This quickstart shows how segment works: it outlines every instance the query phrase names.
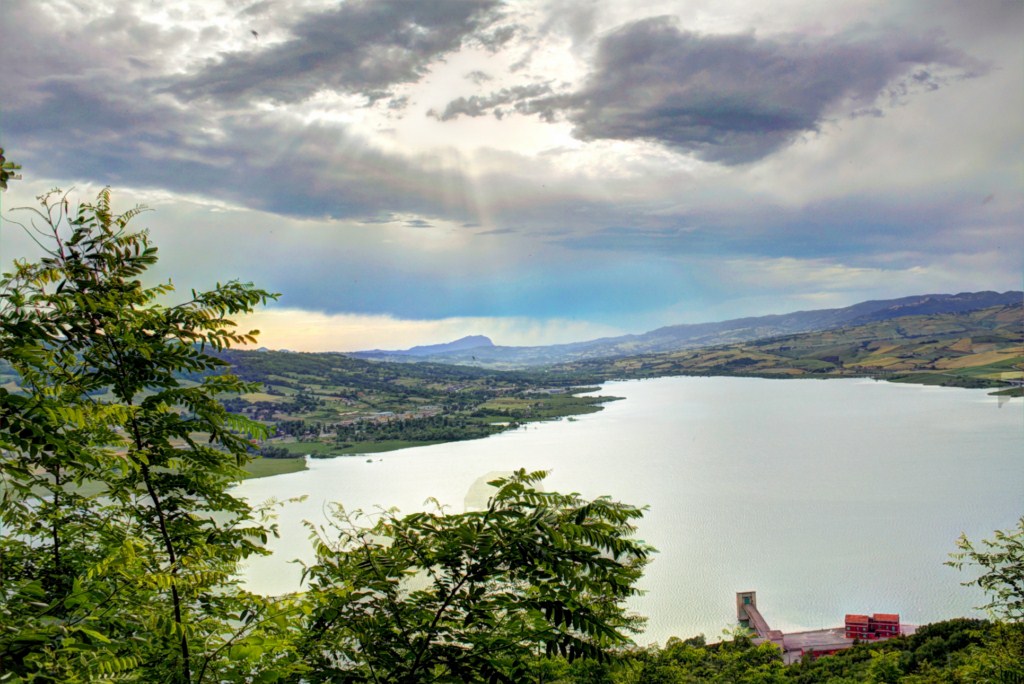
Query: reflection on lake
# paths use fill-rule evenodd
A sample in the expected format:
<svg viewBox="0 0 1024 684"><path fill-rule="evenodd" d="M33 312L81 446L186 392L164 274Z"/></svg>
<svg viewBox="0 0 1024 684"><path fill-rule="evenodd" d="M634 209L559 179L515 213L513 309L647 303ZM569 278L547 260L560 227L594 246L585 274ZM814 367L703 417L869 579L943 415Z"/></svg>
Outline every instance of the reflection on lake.
<svg viewBox="0 0 1024 684"><path fill-rule="evenodd" d="M734 592L757 590L760 607L774 628L786 630L841 625L844 613L899 612L904 622L921 623L973 613L982 596L958 584L969 577L943 565L961 530L976 539L1013 526L1024 510L1024 413L1021 398L1001 403L981 390L934 388L860 380L772 380L737 378L669 378L609 383L601 392L627 398L576 420L540 424L485 439L358 457L310 461L310 471L242 483L239 490L253 501L309 494L307 501L285 507L279 518L283 538L274 542L275 556L254 561L246 574L253 588L270 593L297 589L299 568L286 560L312 557L302 520L324 523L326 502L339 501L348 509L398 506L404 513L421 509L429 496L461 513L468 489L483 474L520 468L551 470L544 488L649 505L638 536L660 549L641 584L648 593L633 603L636 611L651 618L641 643L703 633L712 638L734 623Z"/></svg>

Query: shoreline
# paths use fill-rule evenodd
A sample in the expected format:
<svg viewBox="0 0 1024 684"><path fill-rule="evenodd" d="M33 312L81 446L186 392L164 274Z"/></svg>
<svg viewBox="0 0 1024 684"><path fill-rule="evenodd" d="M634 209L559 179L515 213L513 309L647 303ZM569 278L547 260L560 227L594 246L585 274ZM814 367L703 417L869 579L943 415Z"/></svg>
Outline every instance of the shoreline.
<svg viewBox="0 0 1024 684"><path fill-rule="evenodd" d="M434 445L481 440L538 423L564 420L573 421L578 416L603 411L603 404L626 399L618 396L593 395L603 391L603 386L573 388L579 391L567 392L560 396L583 400L568 407L561 407L553 414L541 414L535 417L527 417L509 421L491 422L486 425L497 428L487 434L457 439L425 440L385 440L361 442L337 449L321 441L267 442L272 446L280 446L296 452L292 458L270 458L257 456L247 466L259 462L263 465L255 469L256 473L246 467L247 472L253 473L244 480L263 478L308 470L307 459L328 460L338 458L361 458L401 450ZM290 467L282 465L275 468L265 463L275 461L294 464ZM313 449L306 453L297 453L304 451L294 445L307 445Z"/></svg>
<svg viewBox="0 0 1024 684"><path fill-rule="evenodd" d="M563 420L573 421L575 417L604 410L602 404L626 399L626 397L593 394L605 391L609 383L624 383L678 377L724 378L778 380L870 380L896 385L975 390L986 390L995 388L969 387L924 383L879 377L871 375L815 376L810 375L788 376L768 373L723 374L680 373L671 375L628 378L609 378L598 387L582 387L568 396L602 400L580 406L578 410L553 417L541 417L508 423L490 434L466 438L428 441L402 440L387 440L361 443L368 448L357 450L354 444L351 449L333 453L298 453L292 458L273 458L257 457L244 467L251 474L242 480L259 479L309 470L307 463L308 459L326 460L371 457L376 454L436 445L481 440L535 423ZM1004 402L1014 398L1024 398L1024 387L1008 387L994 391L989 391L985 394ZM328 446L322 442L296 442L286 444L302 444ZM255 473L249 469L250 465L263 461L264 467L257 467ZM275 467L265 465L269 461L280 461L282 465Z"/></svg>

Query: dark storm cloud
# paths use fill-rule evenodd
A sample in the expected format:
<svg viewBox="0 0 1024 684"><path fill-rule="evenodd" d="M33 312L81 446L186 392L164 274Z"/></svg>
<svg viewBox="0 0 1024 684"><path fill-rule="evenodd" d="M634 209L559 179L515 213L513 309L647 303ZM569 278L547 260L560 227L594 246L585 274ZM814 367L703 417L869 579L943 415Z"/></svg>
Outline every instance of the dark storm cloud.
<svg viewBox="0 0 1024 684"><path fill-rule="evenodd" d="M336 126L290 123L261 112L209 118L195 109L178 107L166 98L137 98L128 86L121 90L106 82L104 87L83 79L53 79L38 91L39 103L4 113L4 132L8 148L18 150L18 160L36 176L166 189L188 193L199 193L259 209L299 217L378 217L383 206L394 212L455 216L460 220L470 217L465 203L464 180L457 174L371 149ZM437 183L448 189L444 199L438 199Z"/></svg>
<svg viewBox="0 0 1024 684"><path fill-rule="evenodd" d="M283 102L301 101L322 89L363 93L375 99L386 95L387 89L395 84L414 81L424 74L428 65L439 57L456 49L472 34L488 45L496 45L511 37L500 31L488 33L483 30L498 17L498 1L493 0L350 0L330 10L306 15L290 28L291 37L286 41L262 50L230 53L208 64L193 75L167 86L169 91L186 100L208 97L217 100L239 100L267 98Z"/></svg>
<svg viewBox="0 0 1024 684"><path fill-rule="evenodd" d="M193 32L175 26L161 25L133 15L124 7L115 7L94 16L85 16L67 7L31 0L4 0L0 9L0 109L7 112L41 100L41 92L51 81L72 78L81 81L82 89L93 83L99 93L109 86L102 81L112 81L118 84L160 74L178 46L193 37ZM139 98L143 89L135 88L135 95ZM78 115L89 115L86 110Z"/></svg>
<svg viewBox="0 0 1024 684"><path fill-rule="evenodd" d="M804 134L815 133L827 119L884 114L884 107L900 103L916 91L937 89L950 79L982 74L986 67L934 36L919 39L911 36L836 37L823 41L764 39L752 35L704 35L680 30L671 17L656 17L628 24L600 40L593 71L577 92L539 95L524 88L509 88L489 95L454 99L439 116L441 120L503 112L502 106L550 120L563 116L575 125L574 135L580 139L650 140L726 165L759 160Z"/></svg>
<svg viewBox="0 0 1024 684"><path fill-rule="evenodd" d="M46 177L68 182L79 180L198 194L290 216L362 218L387 212L472 219L465 182L457 171L436 168L436 161L375 150L341 124L303 124L291 118L253 108L242 111L214 106L183 106L171 94L158 92L182 47L203 38L198 33L172 25L156 25L147 16L136 16L128 5L114 5L90 18L63 17L63 23L55 22L49 4L7 0L0 32L4 68L0 69L0 105L3 109L2 143L32 177ZM379 23L397 26L391 37L421 47L411 35L421 31L424 45L438 45L437 33L448 35L452 28L476 21L491 3L419 3L379 2ZM368 13L366 2L343 5L352 16ZM300 29L314 19L299 19ZM364 29L373 22L363 17Z"/></svg>
<svg viewBox="0 0 1024 684"><path fill-rule="evenodd" d="M948 46L936 37L917 39L908 36L820 41L759 39L752 35L704 35L682 31L668 18L655 18L632 23L601 40L594 70L584 87L572 96L567 112L579 139L647 139L693 153L706 160L734 164L760 159L805 133L817 131L827 117L846 115L842 107L865 108L881 98L904 96L916 79L938 88L942 80L928 69L931 65L964 77L982 69L963 53Z"/></svg>

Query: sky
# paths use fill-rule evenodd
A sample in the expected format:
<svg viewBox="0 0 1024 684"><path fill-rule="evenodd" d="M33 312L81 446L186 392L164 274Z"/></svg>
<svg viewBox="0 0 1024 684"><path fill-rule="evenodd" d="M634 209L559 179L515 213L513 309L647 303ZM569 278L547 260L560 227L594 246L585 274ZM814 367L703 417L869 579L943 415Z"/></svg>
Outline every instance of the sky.
<svg viewBox="0 0 1024 684"><path fill-rule="evenodd" d="M940 0L687 0L634 3L598 0L4 0L0 28L0 143L24 175L2 196L1 265L33 254L33 245L12 221L44 191L59 186L85 202L110 185L116 208L149 207L132 225L148 228L161 257L153 277L172 280L181 293L237 278L281 294L280 299L239 323L261 329L260 345L306 351L396 349L481 333L504 345L553 344L649 330L660 326L829 307L916 294L1021 289L1024 266L1024 2Z"/></svg>

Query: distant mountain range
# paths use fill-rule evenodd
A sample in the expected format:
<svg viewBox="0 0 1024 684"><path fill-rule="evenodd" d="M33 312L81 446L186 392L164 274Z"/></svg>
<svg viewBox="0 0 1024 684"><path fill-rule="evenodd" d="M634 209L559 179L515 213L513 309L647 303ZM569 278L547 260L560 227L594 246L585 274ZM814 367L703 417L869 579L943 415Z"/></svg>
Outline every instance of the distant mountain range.
<svg viewBox="0 0 1024 684"><path fill-rule="evenodd" d="M668 326L641 334L603 338L575 343L526 347L497 346L485 335L473 335L445 344L420 346L398 351L376 350L348 354L356 358L393 361L426 361L449 364L485 366L491 368L520 368L593 359L678 351L684 349L744 342L784 335L820 331L914 315L963 313L997 306L1020 305L1024 300L1024 291L1000 292L984 291L972 293L918 295L889 300L868 301L842 308L801 311L784 314L742 318L719 322Z"/></svg>
<svg viewBox="0 0 1024 684"><path fill-rule="evenodd" d="M406 350L395 351L377 350L359 352L350 355L365 358L375 358L379 355L389 357L393 356L408 357L429 357L464 352L480 348L495 347L494 343L488 337L481 335L472 335L447 343L431 345L416 346Z"/></svg>

